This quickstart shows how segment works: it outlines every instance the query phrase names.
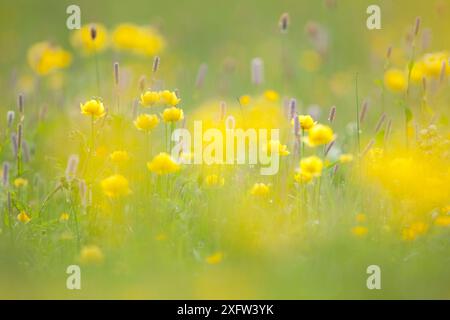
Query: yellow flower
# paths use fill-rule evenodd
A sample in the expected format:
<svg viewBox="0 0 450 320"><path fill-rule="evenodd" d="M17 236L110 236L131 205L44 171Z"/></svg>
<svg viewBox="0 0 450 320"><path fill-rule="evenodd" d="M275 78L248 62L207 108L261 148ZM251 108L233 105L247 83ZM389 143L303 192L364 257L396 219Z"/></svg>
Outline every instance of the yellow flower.
<svg viewBox="0 0 450 320"><path fill-rule="evenodd" d="M221 252L217 252L207 257L206 256L205 262L211 265L219 264L223 259L223 253Z"/></svg>
<svg viewBox="0 0 450 320"><path fill-rule="evenodd" d="M120 150L116 150L110 154L110 160L115 163L118 164L122 163L127 162L130 158L127 152L128 151Z"/></svg>
<svg viewBox="0 0 450 320"><path fill-rule="evenodd" d="M311 156L306 158L301 159L300 164L300 168L301 172L310 174L313 176L320 176L323 168L323 162L319 157L315 156Z"/></svg>
<svg viewBox="0 0 450 320"><path fill-rule="evenodd" d="M46 75L56 70L60 69L65 68L71 64L72 58L71 54L63 49L48 42L39 42L34 45L29 49L27 57L30 66L37 74L42 75Z"/></svg>
<svg viewBox="0 0 450 320"><path fill-rule="evenodd" d="M290 154L290 153L287 149L287 145L283 145L277 140L270 140L268 144L265 148L268 153L270 151L271 154L277 153L281 156L285 156Z"/></svg>
<svg viewBox="0 0 450 320"><path fill-rule="evenodd" d="M134 122L135 127L140 130L145 131L149 131L155 128L159 123L159 119L157 115L142 114L138 116Z"/></svg>
<svg viewBox="0 0 450 320"><path fill-rule="evenodd" d="M268 101L275 102L279 100L279 95L276 91L272 90L268 90L264 92L264 96Z"/></svg>
<svg viewBox="0 0 450 320"><path fill-rule="evenodd" d="M305 137L304 140L309 146L313 147L325 144L327 144L334 140L335 137L331 128L328 126L320 124L317 124L312 127L309 131L308 137Z"/></svg>
<svg viewBox="0 0 450 320"><path fill-rule="evenodd" d="M340 163L345 164L345 163L349 163L353 161L353 155L351 154L344 154L340 155L339 159Z"/></svg>
<svg viewBox="0 0 450 320"><path fill-rule="evenodd" d="M307 50L302 53L300 63L301 67L305 70L309 72L313 72L317 71L320 67L322 63L322 59L320 55L320 54L313 50Z"/></svg>
<svg viewBox="0 0 450 320"><path fill-rule="evenodd" d="M434 223L438 226L450 226L450 216L439 216L435 219Z"/></svg>
<svg viewBox="0 0 450 320"><path fill-rule="evenodd" d="M182 120L184 116L183 114L183 110L179 108L172 106L174 107L167 108L164 110L162 116L164 121L167 122L176 122Z"/></svg>
<svg viewBox="0 0 450 320"><path fill-rule="evenodd" d="M165 43L164 38L154 29L150 27L142 27L132 24L127 23L125 24L121 24L115 28L112 35L112 39L114 47L119 50L126 50L136 54L151 56L160 53L164 49Z"/></svg>
<svg viewBox="0 0 450 320"><path fill-rule="evenodd" d="M181 100L181 99L178 98L175 92L172 92L168 90L165 90L159 93L159 96L160 94L161 103L166 105L169 106L174 106L178 105Z"/></svg>
<svg viewBox="0 0 450 320"><path fill-rule="evenodd" d="M102 263L104 259L103 253L99 247L95 245L87 245L82 248L80 255L80 261L82 264L89 265L98 265Z"/></svg>
<svg viewBox="0 0 450 320"><path fill-rule="evenodd" d="M298 118L300 126L303 130L308 130L312 128L315 124L314 119L309 115L299 115Z"/></svg>
<svg viewBox="0 0 450 320"><path fill-rule="evenodd" d="M127 195L132 192L130 191L128 181L126 178L119 174L115 174L101 181L101 186L103 190L104 193L109 197L114 198Z"/></svg>
<svg viewBox="0 0 450 320"><path fill-rule="evenodd" d="M442 67L443 63L445 64L445 68L444 72L448 74L449 72L450 74L450 66L449 57L448 53L444 52L437 52L435 53L427 54L423 57L423 61L425 73L429 76L434 77L439 77L442 71Z"/></svg>
<svg viewBox="0 0 450 320"><path fill-rule="evenodd" d="M215 174L211 174L211 175L206 176L205 180L205 184L210 187L219 187L224 185L224 178L219 176Z"/></svg>
<svg viewBox="0 0 450 320"><path fill-rule="evenodd" d="M313 175L311 173L302 171L300 171L296 173L294 177L295 181L299 183L304 184L308 183L313 179Z"/></svg>
<svg viewBox="0 0 450 320"><path fill-rule="evenodd" d="M84 52L82 53L88 54L103 51L106 47L108 43L108 36L106 28L102 24L96 23L88 24L83 26L72 34L71 43L74 47L79 48ZM95 40L91 37L91 28L95 28L96 34Z"/></svg>
<svg viewBox="0 0 450 320"><path fill-rule="evenodd" d="M21 211L17 216L18 221L19 221L25 224L29 222L31 219L28 214L24 211Z"/></svg>
<svg viewBox="0 0 450 320"><path fill-rule="evenodd" d="M352 234L358 237L362 237L366 236L368 232L368 228L363 226L356 226L351 229Z"/></svg>
<svg viewBox="0 0 450 320"><path fill-rule="evenodd" d="M81 114L97 117L102 117L105 113L105 109L103 104L100 100L96 99L92 99L82 104L80 103Z"/></svg>
<svg viewBox="0 0 450 320"><path fill-rule="evenodd" d="M402 234L402 236L403 240L408 241L412 241L416 239L419 235L421 235L425 234L428 229L428 225L422 222L414 222L416 223L412 223L409 227L403 229Z"/></svg>
<svg viewBox="0 0 450 320"><path fill-rule="evenodd" d="M61 214L59 220L60 222L64 222L69 220L69 213L64 212L62 213Z"/></svg>
<svg viewBox="0 0 450 320"><path fill-rule="evenodd" d="M242 106L246 106L250 103L251 99L249 95L244 95L239 98L239 101Z"/></svg>
<svg viewBox="0 0 450 320"><path fill-rule="evenodd" d="M270 191L270 190L269 186L263 183L255 183L251 189L250 191L251 195L262 197L267 197Z"/></svg>
<svg viewBox="0 0 450 320"><path fill-rule="evenodd" d="M26 187L28 184L28 180L20 177L14 180L14 183L15 187L19 188L24 187Z"/></svg>
<svg viewBox="0 0 450 320"><path fill-rule="evenodd" d="M356 215L355 219L358 223L362 223L366 221L366 215L362 213L360 213Z"/></svg>
<svg viewBox="0 0 450 320"><path fill-rule="evenodd" d="M398 69L390 69L385 72L384 77L384 83L386 87L390 90L394 92L403 92L406 90L407 86L407 80L406 76L404 72Z"/></svg>
<svg viewBox="0 0 450 320"><path fill-rule="evenodd" d="M149 107L154 105L158 103L160 100L161 96L159 92L153 91L147 91L141 95L140 100L141 105L145 107Z"/></svg>
<svg viewBox="0 0 450 320"><path fill-rule="evenodd" d="M168 154L163 152L155 156L152 161L147 163L147 167L150 171L160 175L168 174L176 172L180 169L180 165Z"/></svg>

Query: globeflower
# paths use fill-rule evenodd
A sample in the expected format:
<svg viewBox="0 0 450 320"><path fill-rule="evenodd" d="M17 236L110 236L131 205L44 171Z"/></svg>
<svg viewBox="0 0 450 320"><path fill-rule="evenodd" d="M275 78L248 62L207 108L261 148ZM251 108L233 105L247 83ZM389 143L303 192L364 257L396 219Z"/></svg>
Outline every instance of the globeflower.
<svg viewBox="0 0 450 320"><path fill-rule="evenodd" d="M435 77L435 78L439 77L442 71L443 65L444 63L445 67L444 71L448 74L450 73L450 67L449 56L447 52L437 52L435 53L425 54L423 58L423 64L424 70L427 76Z"/></svg>
<svg viewBox="0 0 450 320"><path fill-rule="evenodd" d="M279 95L276 91L272 90L268 90L264 92L264 96L268 101L275 102L279 100Z"/></svg>
<svg viewBox="0 0 450 320"><path fill-rule="evenodd" d="M25 224L29 222L31 219L28 214L24 211L21 211L17 216L18 221L20 221L20 222Z"/></svg>
<svg viewBox="0 0 450 320"><path fill-rule="evenodd" d="M351 154L341 154L339 158L339 162L343 164L352 162L353 160L353 155Z"/></svg>
<svg viewBox="0 0 450 320"><path fill-rule="evenodd" d="M172 92L168 90L165 90L161 92L160 91L159 95L162 104L164 104L168 106L174 106L178 105L181 100L181 99L178 98L175 92Z"/></svg>
<svg viewBox="0 0 450 320"><path fill-rule="evenodd" d="M71 40L71 44L75 47L81 49L84 54L89 54L102 51L107 47L108 41L108 36L107 31L104 25L97 23L92 23L83 26L72 34ZM92 37L92 28L95 28L95 37Z"/></svg>
<svg viewBox="0 0 450 320"><path fill-rule="evenodd" d="M223 253L221 252L217 252L207 257L206 258L205 260L207 264L214 265L220 263L223 259Z"/></svg>
<svg viewBox="0 0 450 320"><path fill-rule="evenodd" d="M390 90L394 92L403 92L406 90L407 86L407 81L406 76L404 72L398 69L390 69L385 72L384 77L384 83L386 87Z"/></svg>
<svg viewBox="0 0 450 320"><path fill-rule="evenodd" d="M165 43L164 39L154 28L138 26L134 24L126 23L125 24L121 24L114 29L112 36L112 40L113 44L116 49L129 51L133 53L150 56L158 54L164 49Z"/></svg>
<svg viewBox="0 0 450 320"><path fill-rule="evenodd" d="M164 121L167 122L176 122L182 120L184 116L183 114L183 110L174 106L173 107L167 108L164 110L162 116Z"/></svg>
<svg viewBox="0 0 450 320"><path fill-rule="evenodd" d="M152 161L147 163L147 167L150 171L160 175L168 174L176 172L180 169L180 165L168 154L163 152L155 156L152 160Z"/></svg>
<svg viewBox="0 0 450 320"><path fill-rule="evenodd" d="M28 180L20 177L14 180L14 183L15 187L19 188L24 187L26 187L28 184Z"/></svg>
<svg viewBox="0 0 450 320"><path fill-rule="evenodd" d="M87 115L95 117L102 117L105 113L105 109L103 103L98 99L92 99L82 104L81 102L80 105L81 113L85 115Z"/></svg>
<svg viewBox="0 0 450 320"><path fill-rule="evenodd" d="M69 220L69 213L65 212L64 212L60 214L59 220L60 222L64 222Z"/></svg>
<svg viewBox="0 0 450 320"><path fill-rule="evenodd" d="M115 198L127 195L131 193L131 191L129 188L128 180L126 178L119 174L115 174L101 181L101 186L103 190L103 191L108 197Z"/></svg>
<svg viewBox="0 0 450 320"><path fill-rule="evenodd" d="M150 107L156 104L160 101L161 96L159 92L155 91L147 91L141 95L140 100L140 104L144 107Z"/></svg>
<svg viewBox="0 0 450 320"><path fill-rule="evenodd" d="M27 59L29 64L33 71L40 75L44 76L56 70L68 67L72 61L72 57L70 53L64 50L60 47L52 44L48 42L40 42L35 44L28 50Z"/></svg>
<svg viewBox="0 0 450 320"><path fill-rule="evenodd" d="M308 137L305 137L304 140L309 146L313 147L325 144L327 144L334 140L335 137L331 128L328 126L320 124L317 124L312 127L309 131Z"/></svg>
<svg viewBox="0 0 450 320"><path fill-rule="evenodd" d="M110 160L114 163L118 164L127 162L130 158L127 151L121 150L116 150L110 154Z"/></svg>
<svg viewBox="0 0 450 320"><path fill-rule="evenodd" d="M313 175L310 173L306 171L298 171L294 176L294 180L299 183L301 184L305 184L310 182L313 178Z"/></svg>
<svg viewBox="0 0 450 320"><path fill-rule="evenodd" d="M263 183L255 183L252 187L250 191L251 195L257 196L260 197L267 197L270 191L270 187L267 185Z"/></svg>
<svg viewBox="0 0 450 320"><path fill-rule="evenodd" d="M313 118L309 115L299 115L298 117L299 123L301 128L306 131L312 128L315 124L315 122ZM294 124L294 120L292 120L292 124Z"/></svg>
<svg viewBox="0 0 450 320"><path fill-rule="evenodd" d="M284 145L279 142L281 141L275 140L270 140L268 144L265 148L268 153L270 151L271 154L277 153L281 156L285 156L290 154L290 153L287 149L287 145Z"/></svg>
<svg viewBox="0 0 450 320"><path fill-rule="evenodd" d="M135 127L140 130L145 131L149 131L155 128L159 123L159 119L157 115L150 114L142 114L138 116L134 122Z"/></svg>
<svg viewBox="0 0 450 320"><path fill-rule="evenodd" d="M301 172L310 174L311 175L316 177L320 176L323 168L323 162L319 157L315 156L311 156L306 158L301 159L300 164L300 168Z"/></svg>
<svg viewBox="0 0 450 320"><path fill-rule="evenodd" d="M103 253L99 247L95 245L87 245L82 248L80 255L80 261L82 264L89 265L98 265L102 263L104 259Z"/></svg>
<svg viewBox="0 0 450 320"><path fill-rule="evenodd" d="M363 226L356 226L351 229L352 234L356 236L357 237L362 237L366 236L368 232L368 228Z"/></svg>

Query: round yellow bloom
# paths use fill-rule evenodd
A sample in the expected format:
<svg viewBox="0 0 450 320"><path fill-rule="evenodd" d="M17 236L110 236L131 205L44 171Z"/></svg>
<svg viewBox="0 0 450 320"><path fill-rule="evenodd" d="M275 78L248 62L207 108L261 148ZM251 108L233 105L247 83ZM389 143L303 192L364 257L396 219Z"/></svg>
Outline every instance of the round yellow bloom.
<svg viewBox="0 0 450 320"><path fill-rule="evenodd" d="M313 178L313 176L311 173L304 171L300 171L295 174L294 179L297 182L301 184L305 184L311 182Z"/></svg>
<svg viewBox="0 0 450 320"><path fill-rule="evenodd" d="M436 218L434 222L437 226L441 226L445 227L450 226L450 216L440 216Z"/></svg>
<svg viewBox="0 0 450 320"><path fill-rule="evenodd" d="M119 174L115 174L101 181L101 186L103 190L104 193L109 197L114 198L127 195L132 192L130 191L128 181L126 178Z"/></svg>
<svg viewBox="0 0 450 320"><path fill-rule="evenodd" d="M428 229L428 225L422 222L414 222L416 223L412 223L409 227L403 229L402 234L402 236L403 240L407 241L411 241L415 240L418 236L425 234Z"/></svg>
<svg viewBox="0 0 450 320"><path fill-rule="evenodd" d="M82 264L89 265L98 265L102 263L104 259L103 253L99 247L95 245L87 245L82 248L80 255L80 261Z"/></svg>
<svg viewBox="0 0 450 320"><path fill-rule="evenodd" d="M407 86L407 80L406 76L404 72L398 69L390 69L385 72L384 77L384 83L386 87L390 90L394 92L403 92L406 90Z"/></svg>
<svg viewBox="0 0 450 320"><path fill-rule="evenodd" d="M20 221L20 222L25 224L29 222L31 219L28 214L24 211L21 211L17 216L18 221Z"/></svg>
<svg viewBox="0 0 450 320"><path fill-rule="evenodd" d="M126 162L130 159L128 152L123 150L116 150L110 154L110 160L115 163L118 164Z"/></svg>
<svg viewBox="0 0 450 320"><path fill-rule="evenodd" d="M304 140L309 146L313 147L325 144L327 144L334 140L335 137L331 128L328 126L320 124L318 124L314 126L309 130L308 138L307 136Z"/></svg>
<svg viewBox="0 0 450 320"><path fill-rule="evenodd" d="M102 117L105 113L105 109L103 104L100 100L96 99L92 99L83 104L80 103L80 107L81 111L82 114L97 117Z"/></svg>
<svg viewBox="0 0 450 320"><path fill-rule="evenodd" d="M224 185L224 178L219 176L215 174L211 174L211 175L206 176L205 180L205 184L210 187L219 187Z"/></svg>
<svg viewBox="0 0 450 320"><path fill-rule="evenodd" d="M266 151L271 153L272 154L278 153L281 156L286 156L290 154L290 153L287 149L287 145L285 145L281 144L278 140L270 140L267 146L265 147Z"/></svg>
<svg viewBox="0 0 450 320"><path fill-rule="evenodd" d="M303 130L308 130L312 128L315 124L314 119L309 115L299 115L298 118L300 126Z"/></svg>
<svg viewBox="0 0 450 320"><path fill-rule="evenodd" d="M244 95L239 98L239 101L242 106L246 106L250 103L251 99L249 95Z"/></svg>
<svg viewBox="0 0 450 320"><path fill-rule="evenodd" d="M427 54L423 57L423 61L425 73L429 76L434 77L439 77L442 71L442 66L444 63L445 67L444 73L449 74L450 72L450 66L449 57L448 53L444 52L437 52L435 53Z"/></svg>
<svg viewBox="0 0 450 320"><path fill-rule="evenodd" d="M144 107L148 107L153 106L159 102L161 97L160 93L155 91L147 91L141 95L140 100L140 104Z"/></svg>
<svg viewBox="0 0 450 320"><path fill-rule="evenodd" d="M172 106L174 107L167 108L164 110L162 116L164 121L167 122L176 122L182 120L184 116L183 114L183 110L179 108Z"/></svg>
<svg viewBox="0 0 450 320"><path fill-rule="evenodd" d="M180 165L168 154L163 152L155 156L152 160L152 161L147 163L147 167L150 171L160 175L168 174L176 172L180 169Z"/></svg>
<svg viewBox="0 0 450 320"><path fill-rule="evenodd" d="M344 154L340 155L339 159L340 163L345 164L345 163L349 163L353 161L353 155L351 154Z"/></svg>
<svg viewBox="0 0 450 320"><path fill-rule="evenodd" d="M42 75L46 75L56 70L68 67L72 61L72 57L70 53L64 50L58 46L52 44L48 42L39 42L34 45L29 49L27 57L30 66L37 74Z"/></svg>
<svg viewBox="0 0 450 320"><path fill-rule="evenodd" d="M142 114L138 116L134 122L135 127L140 130L145 131L149 131L155 128L159 123L159 119L157 115Z"/></svg>
<svg viewBox="0 0 450 320"><path fill-rule="evenodd" d="M64 212L60 214L59 220L60 222L64 222L69 220L69 213Z"/></svg>
<svg viewBox="0 0 450 320"><path fill-rule="evenodd" d="M221 252L217 252L207 257L206 258L205 260L207 264L214 265L220 263L223 259L223 253Z"/></svg>
<svg viewBox="0 0 450 320"><path fill-rule="evenodd" d="M264 92L264 96L268 101L275 102L279 100L279 95L276 91L272 90L268 90Z"/></svg>
<svg viewBox="0 0 450 320"><path fill-rule="evenodd" d="M250 191L251 195L262 197L267 197L270 191L270 187L267 185L263 183L255 183L252 187Z"/></svg>
<svg viewBox="0 0 450 320"><path fill-rule="evenodd" d="M168 106L174 106L178 105L181 100L181 99L178 98L175 92L172 92L168 90L164 90L159 93L160 99L161 99L161 103Z"/></svg>
<svg viewBox="0 0 450 320"><path fill-rule="evenodd" d="M366 236L368 232L368 228L363 226L356 226L351 229L352 234L358 237L362 237Z"/></svg>
<svg viewBox="0 0 450 320"><path fill-rule="evenodd" d="M309 173L311 175L316 177L321 175L321 174L323 167L323 162L319 157L315 156L311 156L306 158L301 159L300 164L300 168L301 172L305 173Z"/></svg>
<svg viewBox="0 0 450 320"><path fill-rule="evenodd" d="M15 187L19 188L24 187L26 187L28 184L28 180L20 177L14 180L14 183Z"/></svg>
<svg viewBox="0 0 450 320"><path fill-rule="evenodd" d="M112 35L112 41L115 48L119 50L126 50L138 54L150 56L158 54L164 49L165 43L164 38L154 29L150 27L143 27L128 23L117 26Z"/></svg>
<svg viewBox="0 0 450 320"><path fill-rule="evenodd" d="M74 31L71 38L71 43L74 47L79 48L84 52L82 53L88 54L103 51L107 47L108 41L108 36L107 31L104 25L97 23L93 23L82 26L80 29ZM91 32L92 27L96 29L96 35L95 39L92 39Z"/></svg>

